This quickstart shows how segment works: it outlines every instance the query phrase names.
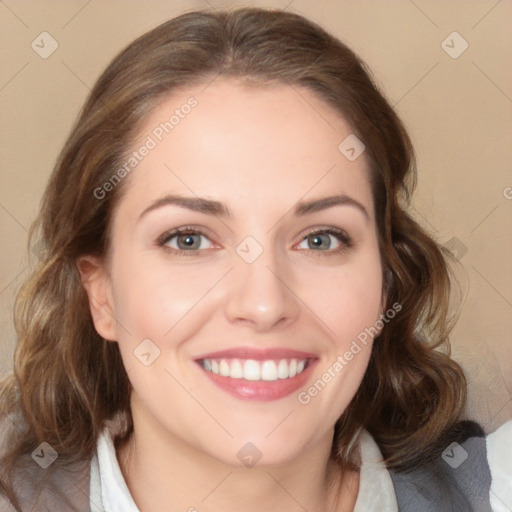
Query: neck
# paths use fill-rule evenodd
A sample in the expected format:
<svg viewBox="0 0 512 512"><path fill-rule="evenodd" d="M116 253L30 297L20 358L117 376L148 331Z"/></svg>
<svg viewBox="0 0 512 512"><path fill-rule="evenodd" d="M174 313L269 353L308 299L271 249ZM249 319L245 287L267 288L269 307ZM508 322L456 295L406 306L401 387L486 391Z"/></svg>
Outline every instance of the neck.
<svg viewBox="0 0 512 512"><path fill-rule="evenodd" d="M359 477L357 472L341 468L330 456L330 447L332 436L319 445L310 447L293 460L279 466L246 468L226 464L168 434L162 436L145 434L153 431L139 418L134 417L134 432L127 444L117 454L120 467L132 496L141 512L177 511L198 512L221 510L227 512L243 510L247 512L266 511L329 512L352 511L357 497Z"/></svg>

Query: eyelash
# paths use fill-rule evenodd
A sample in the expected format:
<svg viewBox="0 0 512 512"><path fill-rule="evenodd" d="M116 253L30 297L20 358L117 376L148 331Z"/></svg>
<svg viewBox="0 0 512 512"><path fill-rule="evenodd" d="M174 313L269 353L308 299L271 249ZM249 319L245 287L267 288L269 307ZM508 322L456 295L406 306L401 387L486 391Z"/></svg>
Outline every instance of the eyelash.
<svg viewBox="0 0 512 512"><path fill-rule="evenodd" d="M303 235L299 243L301 243L309 237L319 234L326 234L335 237L340 244L339 247L333 250L320 250L306 249L310 252L317 256L323 257L328 256L333 256L344 252L353 247L353 242L349 235L343 230L332 227L317 228ZM173 254L186 257L195 256L205 249L198 249L187 251L171 248L165 245L176 236L185 235L199 235L209 239L208 235L199 229L191 226L185 226L163 233L157 240L157 245L161 247L165 250Z"/></svg>

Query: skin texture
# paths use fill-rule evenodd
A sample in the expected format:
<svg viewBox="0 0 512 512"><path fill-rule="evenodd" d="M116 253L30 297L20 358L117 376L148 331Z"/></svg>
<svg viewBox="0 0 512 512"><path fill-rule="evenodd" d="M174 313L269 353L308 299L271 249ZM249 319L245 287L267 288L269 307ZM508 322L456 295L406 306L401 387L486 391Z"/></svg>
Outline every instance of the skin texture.
<svg viewBox="0 0 512 512"><path fill-rule="evenodd" d="M192 95L198 105L152 148L129 176L113 218L110 252L105 262L86 256L79 264L97 331L103 337L118 343L133 389L131 400L135 432L132 440L118 458L129 488L140 510L235 510L352 510L358 491L358 473L347 473L340 488L328 484L338 471L329 461L334 425L355 394L366 369L372 346L370 342L306 405L300 404L296 393L274 401L241 400L214 386L194 359L208 352L237 347L278 347L313 352L319 359L304 390L318 380L366 327L373 326L382 311L382 274L370 185L364 154L351 163L337 148L352 131L343 118L308 90L290 86L250 87L219 78L206 88L190 88L166 98L147 119L134 149ZM140 214L167 193L222 201L233 215L226 218L193 211L172 204ZM163 247L156 242L164 232L183 226L191 226L203 232L199 252L190 256L171 253L168 247L178 248L176 238ZM300 217L293 214L296 203L345 193L365 207L367 215L353 205L339 205ZM353 241L350 248L327 235L327 250L313 247L306 236L319 226L343 229ZM236 247L249 235L264 249L261 255L250 265L237 254ZM149 366L144 366L133 352L143 339L149 339L160 349L160 356ZM247 442L256 445L262 457L252 469L244 466L236 454Z"/></svg>

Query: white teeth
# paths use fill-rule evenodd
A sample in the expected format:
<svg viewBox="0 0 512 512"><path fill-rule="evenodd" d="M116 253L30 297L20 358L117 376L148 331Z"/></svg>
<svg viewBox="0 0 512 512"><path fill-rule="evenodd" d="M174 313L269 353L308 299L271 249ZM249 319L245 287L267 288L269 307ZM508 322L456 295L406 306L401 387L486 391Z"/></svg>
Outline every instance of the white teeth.
<svg viewBox="0 0 512 512"><path fill-rule="evenodd" d="M243 377L243 368L239 360L237 359L236 359L231 361L230 373L230 377L233 378L238 379L242 379Z"/></svg>
<svg viewBox="0 0 512 512"><path fill-rule="evenodd" d="M204 370L226 377L230 377L236 379L243 379L251 381L275 381L279 379L284 379L291 378L303 372L307 365L307 360L289 359L259 361L248 359L249 360L231 359L203 359L202 363Z"/></svg>
<svg viewBox="0 0 512 512"><path fill-rule="evenodd" d="M290 362L289 367L289 377L294 377L297 373L297 361L296 359L292 359Z"/></svg>
<svg viewBox="0 0 512 512"><path fill-rule="evenodd" d="M253 360L246 360L243 367L243 378L247 380L256 381L261 380L261 369L260 365L257 361Z"/></svg>
<svg viewBox="0 0 512 512"><path fill-rule="evenodd" d="M284 379L288 378L288 364L286 360L282 359L279 363L278 368L278 378L280 379Z"/></svg>
<svg viewBox="0 0 512 512"><path fill-rule="evenodd" d="M277 380L278 377L277 372L277 366L275 362L271 360L269 361L265 361L262 366L261 372L261 376L262 380L269 381L273 381Z"/></svg>
<svg viewBox="0 0 512 512"><path fill-rule="evenodd" d="M225 361L227 360L221 360L219 366L219 371L220 375L225 376L229 376L230 374L230 369L229 364Z"/></svg>

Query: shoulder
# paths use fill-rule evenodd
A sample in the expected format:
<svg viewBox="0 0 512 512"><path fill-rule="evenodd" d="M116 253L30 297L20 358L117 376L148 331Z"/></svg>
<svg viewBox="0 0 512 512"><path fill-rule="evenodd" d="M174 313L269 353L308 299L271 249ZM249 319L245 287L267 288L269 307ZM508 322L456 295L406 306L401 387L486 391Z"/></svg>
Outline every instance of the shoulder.
<svg viewBox="0 0 512 512"><path fill-rule="evenodd" d="M52 510L52 512L84 512L89 510L89 491L90 461L67 464L55 462L49 467L41 466L33 459L37 456L30 454L25 454L21 460L13 476L14 489L23 510L28 506L27 510Z"/></svg>
<svg viewBox="0 0 512 512"><path fill-rule="evenodd" d="M435 457L409 472L400 472L390 471L400 511L407 512L492 512L490 503L491 473L487 457L487 450L485 434L482 428L476 422L464 421L456 424L440 441L438 446L434 447Z"/></svg>
<svg viewBox="0 0 512 512"><path fill-rule="evenodd" d="M89 497L90 461L66 462L48 443L41 443L36 449L19 457L15 466L9 475L7 480L19 501L22 510L51 510L57 512L68 512L72 511L81 512L90 510ZM0 461L4 457L9 444L15 435L16 426L10 419L5 417L0 419ZM0 495L0 510L16 512L14 508L4 495Z"/></svg>

